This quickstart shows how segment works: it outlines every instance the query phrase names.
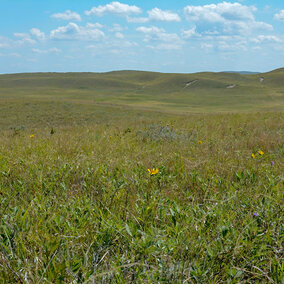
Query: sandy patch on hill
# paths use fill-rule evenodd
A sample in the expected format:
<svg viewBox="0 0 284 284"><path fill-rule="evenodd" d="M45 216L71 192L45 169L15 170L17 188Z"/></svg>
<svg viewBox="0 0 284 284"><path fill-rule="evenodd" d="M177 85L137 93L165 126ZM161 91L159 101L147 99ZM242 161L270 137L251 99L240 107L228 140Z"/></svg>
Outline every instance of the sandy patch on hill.
<svg viewBox="0 0 284 284"><path fill-rule="evenodd" d="M194 80L187 82L184 88L186 88L197 82L199 80L195 79L197 80Z"/></svg>

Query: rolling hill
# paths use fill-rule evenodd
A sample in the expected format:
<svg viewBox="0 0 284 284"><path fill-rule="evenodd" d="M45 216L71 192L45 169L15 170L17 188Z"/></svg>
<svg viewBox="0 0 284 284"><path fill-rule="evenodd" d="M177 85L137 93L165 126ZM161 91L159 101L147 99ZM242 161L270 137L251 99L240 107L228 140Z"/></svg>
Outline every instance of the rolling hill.
<svg viewBox="0 0 284 284"><path fill-rule="evenodd" d="M172 74L138 71L116 71L104 73L29 73L0 75L0 122L5 125L9 113L9 122L14 121L26 120L28 115L32 120L32 113L40 112L40 116L46 112L47 117L60 114L70 117L77 117L94 113L95 109L101 109L105 107L120 108L127 110L141 110L156 111L182 114L186 113L239 112L264 111L282 111L284 107L284 68L269 72L257 74L243 74L222 72L218 73L206 72L190 74Z"/></svg>

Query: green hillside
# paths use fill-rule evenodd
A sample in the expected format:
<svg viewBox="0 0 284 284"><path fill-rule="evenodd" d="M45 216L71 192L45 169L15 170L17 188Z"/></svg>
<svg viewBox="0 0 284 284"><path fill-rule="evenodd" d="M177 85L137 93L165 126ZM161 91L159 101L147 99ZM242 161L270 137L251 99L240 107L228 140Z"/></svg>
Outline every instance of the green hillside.
<svg viewBox="0 0 284 284"><path fill-rule="evenodd" d="M0 122L1 126L10 125L28 124L32 117L35 123L37 117L46 122L50 121L56 116L62 116L62 120L85 120L90 116L109 107L114 108L120 107L126 110L138 110L159 111L165 113L174 113L178 114L191 113L270 111L282 111L284 107L284 68L265 73L245 75L234 73L213 73L207 72L191 74L171 74L137 71L116 71L104 73L35 73L0 75Z"/></svg>

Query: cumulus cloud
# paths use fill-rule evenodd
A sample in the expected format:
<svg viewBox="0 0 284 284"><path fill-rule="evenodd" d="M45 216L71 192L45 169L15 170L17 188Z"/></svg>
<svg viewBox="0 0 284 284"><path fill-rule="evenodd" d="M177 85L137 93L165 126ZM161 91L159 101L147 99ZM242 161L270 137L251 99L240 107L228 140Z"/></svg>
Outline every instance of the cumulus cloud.
<svg viewBox="0 0 284 284"><path fill-rule="evenodd" d="M45 39L45 33L40 31L40 30L36 28L32 28L30 31L30 34L39 40L42 41Z"/></svg>
<svg viewBox="0 0 284 284"><path fill-rule="evenodd" d="M196 26L194 26L194 27L188 30L183 30L182 33L182 37L185 39L189 39L195 37L200 37L200 34L196 32Z"/></svg>
<svg viewBox="0 0 284 284"><path fill-rule="evenodd" d="M10 38L2 37L0 35L0 48L8 48L10 49L17 48L25 46L34 45L38 43L38 40L42 40L44 35L40 30L36 29L32 29L31 28L30 33L19 33L17 32L13 33L14 38Z"/></svg>
<svg viewBox="0 0 284 284"><path fill-rule="evenodd" d="M253 41L251 42L258 43L266 42L279 43L283 41L278 37L273 35L272 35L260 35L255 38L251 40Z"/></svg>
<svg viewBox="0 0 284 284"><path fill-rule="evenodd" d="M63 13L57 13L50 16L53 18L62 20L75 21L81 21L81 17L78 13L70 11L71 10L67 10Z"/></svg>
<svg viewBox="0 0 284 284"><path fill-rule="evenodd" d="M216 48L221 51L230 51L247 50L248 46L248 39L245 37L241 35L206 35L201 38L201 46L206 46L206 44L208 44Z"/></svg>
<svg viewBox="0 0 284 284"><path fill-rule="evenodd" d="M284 10L280 10L279 13L275 14L274 17L275 20L284 21Z"/></svg>
<svg viewBox="0 0 284 284"><path fill-rule="evenodd" d="M127 17L127 21L130 23L145 23L151 21L157 21L176 22L180 22L181 20L180 16L177 14L170 11L165 11L158 8L154 8L154 9L147 11L148 15L148 17Z"/></svg>
<svg viewBox="0 0 284 284"><path fill-rule="evenodd" d="M51 48L46 50L42 50L34 48L32 50L34 53L41 54L57 53L59 53L62 51L60 49L56 48Z"/></svg>
<svg viewBox="0 0 284 284"><path fill-rule="evenodd" d="M56 40L73 40L92 41L96 41L101 39L105 36L103 32L100 30L96 28L89 25L85 26L78 26L77 24L73 23L69 23L68 25L60 27L50 32L50 38Z"/></svg>
<svg viewBox="0 0 284 284"><path fill-rule="evenodd" d="M248 33L254 30L272 30L273 28L271 25L263 22L259 22L255 20L254 13L257 9L253 6L247 6L237 3L222 2L218 4L213 4L201 6L188 6L184 8L184 12L186 17L188 21L195 23L197 28L198 32L202 33L209 32L213 32L221 34L234 34L238 33L241 34Z"/></svg>
<svg viewBox="0 0 284 284"><path fill-rule="evenodd" d="M243 51L247 51L247 49L246 42L244 41L229 42L227 41L221 41L217 43L217 48L222 51L230 52L234 51L238 51L242 50Z"/></svg>
<svg viewBox="0 0 284 284"><path fill-rule="evenodd" d="M131 17L127 16L127 22L132 23L145 23L149 21L149 18L145 17Z"/></svg>
<svg viewBox="0 0 284 284"><path fill-rule="evenodd" d="M162 28L159 28L154 26L150 27L140 26L142 27L138 27L136 30L145 34L152 34L163 33L166 31Z"/></svg>
<svg viewBox="0 0 284 284"><path fill-rule="evenodd" d="M91 15L102 16L106 14L114 14L123 16L127 16L133 14L139 14L143 11L138 7L133 5L134 6L132 6L118 2L112 2L104 6L101 5L97 7L93 7L91 10L87 11L85 11L85 14L89 16Z"/></svg>
<svg viewBox="0 0 284 284"><path fill-rule="evenodd" d="M19 38L23 38L30 37L28 34L24 33L19 33L15 32L14 35L15 37Z"/></svg>
<svg viewBox="0 0 284 284"><path fill-rule="evenodd" d="M180 39L178 35L174 33L166 33L166 31L164 29L153 26L151 27L146 27L142 26L135 29L139 32L143 33L145 36L144 41L148 42L151 41L171 42L173 42L177 45L178 44L180 44Z"/></svg>
<svg viewBox="0 0 284 284"><path fill-rule="evenodd" d="M35 44L36 42L35 40L31 38L29 34L25 33L14 33L14 35L16 38L20 38L14 43L21 45L28 44Z"/></svg>
<svg viewBox="0 0 284 284"><path fill-rule="evenodd" d="M121 25L117 24L113 24L113 27L109 30L112 32L120 32L124 30L124 29Z"/></svg>
<svg viewBox="0 0 284 284"><path fill-rule="evenodd" d="M253 12L257 10L254 6L250 6L250 7L242 5L238 3L232 3L224 2L217 4L212 4L201 6L188 6L184 8L185 14L188 20L196 21L201 20L212 22L212 23L217 22L224 22L224 20L236 21L241 20L254 20Z"/></svg>
<svg viewBox="0 0 284 284"><path fill-rule="evenodd" d="M168 11L164 11L158 8L155 8L147 12L149 16L149 20L159 21L176 22L180 22L181 20L178 14Z"/></svg>
<svg viewBox="0 0 284 284"><path fill-rule="evenodd" d="M213 44L205 43L201 43L200 47L203 49L207 50L207 51L213 48L215 46Z"/></svg>
<svg viewBox="0 0 284 284"><path fill-rule="evenodd" d="M86 26L88 28L95 28L102 29L103 27L103 25L99 23L87 23Z"/></svg>
<svg viewBox="0 0 284 284"><path fill-rule="evenodd" d="M170 43L162 43L155 45L156 46L150 45L146 46L151 49L160 50L177 50L181 49L181 45L180 44Z"/></svg>
<svg viewBox="0 0 284 284"><path fill-rule="evenodd" d="M123 39L124 37L124 35L122 33L118 32L116 32L115 35L115 37L119 39Z"/></svg>

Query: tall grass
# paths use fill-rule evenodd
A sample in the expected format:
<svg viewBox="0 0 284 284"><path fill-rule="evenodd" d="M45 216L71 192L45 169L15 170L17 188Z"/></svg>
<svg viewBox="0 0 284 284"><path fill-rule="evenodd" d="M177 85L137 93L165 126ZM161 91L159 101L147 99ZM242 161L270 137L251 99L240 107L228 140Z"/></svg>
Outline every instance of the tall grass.
<svg viewBox="0 0 284 284"><path fill-rule="evenodd" d="M77 126L58 126L53 129L41 127L20 129L2 130L0 140L0 278L2 283L128 283L132 282L167 283L280 283L284 281L283 268L283 210L284 118L282 113L259 113L255 114L177 116L130 118L121 119L118 123L116 118L93 125ZM147 169L154 167L160 169L158 174L150 176ZM265 155L257 154L260 149Z"/></svg>

